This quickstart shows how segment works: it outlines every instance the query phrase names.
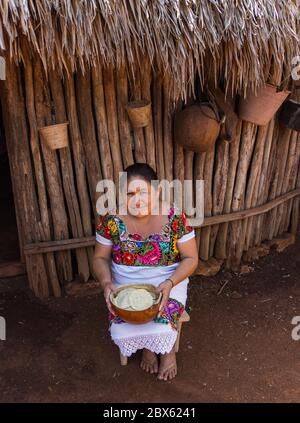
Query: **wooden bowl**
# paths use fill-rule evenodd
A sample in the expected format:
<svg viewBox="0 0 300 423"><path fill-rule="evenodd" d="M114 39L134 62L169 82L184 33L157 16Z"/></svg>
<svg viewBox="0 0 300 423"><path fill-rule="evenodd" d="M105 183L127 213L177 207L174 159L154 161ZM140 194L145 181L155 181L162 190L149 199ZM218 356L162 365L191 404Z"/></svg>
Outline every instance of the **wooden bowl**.
<svg viewBox="0 0 300 423"><path fill-rule="evenodd" d="M154 319L157 315L159 311L159 307L161 298L161 293L158 294L154 286L150 284L129 284L117 289L116 292L110 294L110 300L114 313L123 320L128 323L137 324L142 324L147 323ZM127 289L128 288L138 288L138 289L142 288L147 290L152 293L154 293L156 297L155 301L152 306L147 309L139 311L133 311L129 310L121 309L114 304L114 299L121 290Z"/></svg>

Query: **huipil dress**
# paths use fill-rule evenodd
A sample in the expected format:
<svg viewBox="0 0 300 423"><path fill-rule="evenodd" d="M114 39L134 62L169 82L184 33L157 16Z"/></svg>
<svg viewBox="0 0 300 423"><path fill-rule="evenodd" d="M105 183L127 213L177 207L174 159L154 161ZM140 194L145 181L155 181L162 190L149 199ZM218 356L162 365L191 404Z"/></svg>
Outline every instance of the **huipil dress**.
<svg viewBox="0 0 300 423"><path fill-rule="evenodd" d="M112 265L111 269L113 283L118 287L128 284L150 283L157 286L167 278L171 276L180 263L180 256L177 245L186 242L196 236L193 228L187 225L185 213L177 209L174 204L168 210L168 222L164 224L160 232L152 234L145 238L137 234L128 233L125 222L119 216L108 213L100 217L96 229L96 241L102 244L112 246ZM138 350L146 348L158 354L169 353L174 345L177 337L177 322L184 310L187 298L188 277L171 289L169 299L161 315L149 323L136 325L124 322L121 318L108 314L110 336L124 356L130 356Z"/></svg>

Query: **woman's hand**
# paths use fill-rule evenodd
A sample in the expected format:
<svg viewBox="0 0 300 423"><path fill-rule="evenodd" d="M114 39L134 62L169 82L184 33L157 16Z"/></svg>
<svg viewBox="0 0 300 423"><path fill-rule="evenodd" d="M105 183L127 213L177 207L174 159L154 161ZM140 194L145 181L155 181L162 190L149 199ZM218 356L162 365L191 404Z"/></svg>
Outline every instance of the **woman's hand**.
<svg viewBox="0 0 300 423"><path fill-rule="evenodd" d="M158 317L162 314L161 313L166 305L169 298L170 292L172 288L172 284L170 280L167 280L158 285L157 290L158 292L162 292L162 297L159 310Z"/></svg>
<svg viewBox="0 0 300 423"><path fill-rule="evenodd" d="M112 282L105 284L103 289L104 291L104 296L108 310L115 316L116 315L113 310L111 304L110 299L110 295L111 293L116 291L117 288L116 287Z"/></svg>

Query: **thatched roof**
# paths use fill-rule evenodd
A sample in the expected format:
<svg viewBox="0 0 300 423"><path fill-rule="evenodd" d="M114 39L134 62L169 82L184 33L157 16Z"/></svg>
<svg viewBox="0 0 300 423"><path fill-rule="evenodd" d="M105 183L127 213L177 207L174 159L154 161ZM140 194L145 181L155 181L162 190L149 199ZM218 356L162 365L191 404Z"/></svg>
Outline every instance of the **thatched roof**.
<svg viewBox="0 0 300 423"><path fill-rule="evenodd" d="M99 62L118 64L125 60L131 70L135 66L137 60L143 53L150 58L152 64L157 69L171 73L176 91L186 96L187 88L193 86L195 75L199 73L202 84L212 75L216 80L224 78L226 88L238 92L249 86L254 87L263 83L269 76L271 62L273 63L272 70L283 74L283 79L288 78L290 74L292 57L299 54L299 40L297 34L297 10L293 0L1 0L0 5L0 48L4 49L17 60L21 60L23 48L20 35L24 34L30 44L32 50L39 54L45 66L53 65L61 69L71 65L72 70Z"/></svg>

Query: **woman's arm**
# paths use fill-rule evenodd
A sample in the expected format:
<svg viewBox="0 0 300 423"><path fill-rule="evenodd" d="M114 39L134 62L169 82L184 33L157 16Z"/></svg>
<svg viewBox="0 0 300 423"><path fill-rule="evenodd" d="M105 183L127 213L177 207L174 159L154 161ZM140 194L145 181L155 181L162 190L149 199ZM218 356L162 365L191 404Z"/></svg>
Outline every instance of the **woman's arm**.
<svg viewBox="0 0 300 423"><path fill-rule="evenodd" d="M167 279L158 286L158 291L162 291L163 295L160 308L160 311L163 310L169 298L170 290L171 292L172 287L178 284L192 274L197 269L199 259L198 254L197 246L195 237L183 243L177 242L177 247L180 254L181 260L177 268L170 277L173 282L173 286L171 281Z"/></svg>
<svg viewBox="0 0 300 423"><path fill-rule="evenodd" d="M97 279L100 283L103 289L106 303L109 310L112 314L115 314L112 309L111 304L109 299L110 293L115 291L116 288L112 281L111 268L111 254L112 246L100 244L101 243L97 242L96 243L93 260L93 270L95 274Z"/></svg>

